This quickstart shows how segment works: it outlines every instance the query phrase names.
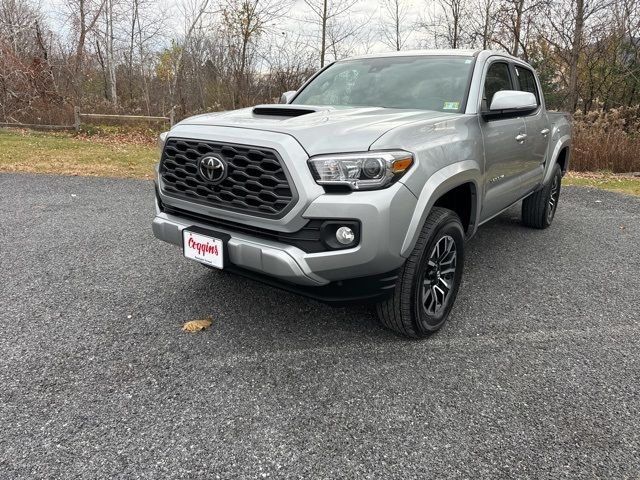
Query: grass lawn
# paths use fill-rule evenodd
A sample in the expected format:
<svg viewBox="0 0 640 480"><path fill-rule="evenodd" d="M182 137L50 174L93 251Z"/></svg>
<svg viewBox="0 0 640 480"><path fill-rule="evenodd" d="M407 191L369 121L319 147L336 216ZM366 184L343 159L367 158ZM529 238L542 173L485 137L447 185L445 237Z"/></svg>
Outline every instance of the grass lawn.
<svg viewBox="0 0 640 480"><path fill-rule="evenodd" d="M44 133L28 131L0 129L0 172L22 172L134 178L153 178L153 166L158 160L157 148L151 142L141 141L140 136L132 136L133 142L124 134L110 136L78 137L69 133ZM629 194L640 195L640 177L636 177L606 173L582 173L571 172L563 178L563 185L569 185L599 188Z"/></svg>
<svg viewBox="0 0 640 480"><path fill-rule="evenodd" d="M640 196L640 177L636 177L628 175L614 174L607 172L590 173L586 172L569 172L563 179L562 186L576 186L597 188L622 193Z"/></svg>
<svg viewBox="0 0 640 480"><path fill-rule="evenodd" d="M153 166L158 160L157 147L143 143L127 143L125 135L112 138L104 137L77 137L69 133L46 133L18 130L0 129L0 172L22 172L73 175L145 178L153 179Z"/></svg>

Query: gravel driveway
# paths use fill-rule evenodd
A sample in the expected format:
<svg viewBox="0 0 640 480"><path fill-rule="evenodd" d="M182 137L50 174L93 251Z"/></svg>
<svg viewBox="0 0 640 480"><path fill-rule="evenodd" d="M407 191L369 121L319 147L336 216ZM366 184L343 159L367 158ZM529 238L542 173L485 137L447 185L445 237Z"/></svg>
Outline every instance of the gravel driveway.
<svg viewBox="0 0 640 480"><path fill-rule="evenodd" d="M497 478L639 478L640 465L640 199L586 189L565 188L553 227L542 232L523 228L516 207L480 229L468 246L465 279L448 325L427 341L407 341L381 328L367 307L333 308L220 272L211 272L181 257L179 249L155 240L151 233L153 185L145 181L2 174L0 180L0 478ZM196 335L180 332L183 321L212 316L212 328Z"/></svg>

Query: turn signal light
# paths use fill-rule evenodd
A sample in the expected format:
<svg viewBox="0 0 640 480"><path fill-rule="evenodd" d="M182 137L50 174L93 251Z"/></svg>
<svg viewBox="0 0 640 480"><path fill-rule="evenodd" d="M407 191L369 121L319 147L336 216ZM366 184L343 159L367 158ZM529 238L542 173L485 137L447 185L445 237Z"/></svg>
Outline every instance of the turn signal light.
<svg viewBox="0 0 640 480"><path fill-rule="evenodd" d="M408 157L406 158L397 160L392 163L391 169L394 174L401 173L405 171L411 166L413 162L413 158L412 157Z"/></svg>

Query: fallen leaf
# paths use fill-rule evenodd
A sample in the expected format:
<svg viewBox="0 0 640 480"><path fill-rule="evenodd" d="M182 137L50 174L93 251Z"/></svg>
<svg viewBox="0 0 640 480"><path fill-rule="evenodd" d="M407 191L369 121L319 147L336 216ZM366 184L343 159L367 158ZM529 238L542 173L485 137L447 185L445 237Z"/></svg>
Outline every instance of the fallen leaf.
<svg viewBox="0 0 640 480"><path fill-rule="evenodd" d="M203 330L211 326L212 322L211 318L205 318L207 319L194 320L186 322L181 329L186 332L195 332Z"/></svg>

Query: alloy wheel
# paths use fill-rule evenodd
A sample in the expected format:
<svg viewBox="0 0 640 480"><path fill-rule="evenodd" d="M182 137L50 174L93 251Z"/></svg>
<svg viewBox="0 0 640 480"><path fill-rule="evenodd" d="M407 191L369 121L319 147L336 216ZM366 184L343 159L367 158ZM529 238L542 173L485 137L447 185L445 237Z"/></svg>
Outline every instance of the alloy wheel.
<svg viewBox="0 0 640 480"><path fill-rule="evenodd" d="M429 257L423 283L421 301L424 311L431 316L437 316L446 305L455 284L455 278L457 263L457 254L456 245L454 239L448 235L444 235L435 244Z"/></svg>

